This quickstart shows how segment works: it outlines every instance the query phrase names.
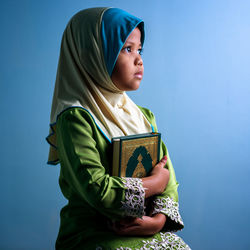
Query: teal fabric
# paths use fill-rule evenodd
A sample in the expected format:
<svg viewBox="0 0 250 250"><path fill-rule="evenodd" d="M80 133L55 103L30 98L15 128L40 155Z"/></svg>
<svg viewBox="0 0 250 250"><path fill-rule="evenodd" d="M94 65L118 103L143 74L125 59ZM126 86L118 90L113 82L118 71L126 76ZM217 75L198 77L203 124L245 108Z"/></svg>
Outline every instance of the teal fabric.
<svg viewBox="0 0 250 250"><path fill-rule="evenodd" d="M142 20L130 14L123 10L116 8L108 8L104 13L102 19L102 40L104 56L107 69L110 76L111 76L114 67L119 53L123 46L127 38L132 31L138 26L141 32L141 42L143 47L144 39L144 24Z"/></svg>

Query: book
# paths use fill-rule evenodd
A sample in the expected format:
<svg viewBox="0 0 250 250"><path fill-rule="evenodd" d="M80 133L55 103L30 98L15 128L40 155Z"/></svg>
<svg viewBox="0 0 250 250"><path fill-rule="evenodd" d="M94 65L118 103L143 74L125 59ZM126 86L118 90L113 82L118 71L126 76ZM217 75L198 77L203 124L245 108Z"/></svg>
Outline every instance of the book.
<svg viewBox="0 0 250 250"><path fill-rule="evenodd" d="M145 133L143 134L132 135L126 136L116 137L112 138L113 153L112 176L141 178L147 176L151 170L159 161L161 135L161 133Z"/></svg>

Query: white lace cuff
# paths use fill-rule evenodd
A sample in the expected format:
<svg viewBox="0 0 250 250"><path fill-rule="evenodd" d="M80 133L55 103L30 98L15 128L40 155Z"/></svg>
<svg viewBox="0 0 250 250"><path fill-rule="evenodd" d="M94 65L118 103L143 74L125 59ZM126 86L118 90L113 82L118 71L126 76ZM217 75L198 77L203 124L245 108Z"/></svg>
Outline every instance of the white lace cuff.
<svg viewBox="0 0 250 250"><path fill-rule="evenodd" d="M165 233L160 232L157 238L155 236L153 239L147 240L146 238L139 243L138 245L144 244L143 245L143 246L137 248L137 247L132 248L138 250L149 250L153 249L158 250L164 250L162 249L169 250L191 250L191 249L183 240L183 239L173 233L169 232L165 232ZM131 247L122 246L117 248L115 249L117 250L132 250L132 249ZM97 247L96 250L103 250L105 249L101 247Z"/></svg>
<svg viewBox="0 0 250 250"><path fill-rule="evenodd" d="M123 177L122 180L126 189L125 190L125 201L122 201L122 205L121 209L124 210L124 215L126 216L137 217L141 218L144 214L145 206L144 208L145 196L145 192L142 184L142 180L138 178L129 178Z"/></svg>
<svg viewBox="0 0 250 250"><path fill-rule="evenodd" d="M164 249L168 250L172 249L181 250L191 250L189 246L178 236L170 232L164 233L160 232L160 234L161 240L153 239L152 241L148 240L145 240L143 241L144 245L142 249Z"/></svg>
<svg viewBox="0 0 250 250"><path fill-rule="evenodd" d="M166 215L173 221L180 224L183 228L184 224L180 215L179 210L179 206L178 202L175 202L172 198L168 197L166 198L158 198L153 201L153 214L160 213L162 213Z"/></svg>

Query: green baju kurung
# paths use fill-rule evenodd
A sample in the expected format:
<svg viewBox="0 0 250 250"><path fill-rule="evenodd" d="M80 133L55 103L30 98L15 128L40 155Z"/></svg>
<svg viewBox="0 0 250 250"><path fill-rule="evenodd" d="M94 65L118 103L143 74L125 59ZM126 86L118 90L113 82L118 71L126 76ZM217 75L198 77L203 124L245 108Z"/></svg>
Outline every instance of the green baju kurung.
<svg viewBox="0 0 250 250"><path fill-rule="evenodd" d="M183 228L183 224L178 207L178 195L177 191L178 183L176 180L174 170L166 147L162 141L161 146L160 157L166 154L168 158L166 166L170 173L169 182L164 192L153 199L153 213L162 213L167 216L167 220L162 232L150 237L132 237L118 236L108 228L108 222L112 220L119 220L127 216L140 217L144 214L145 199L145 195L141 180L136 178L122 178L109 175L111 169L112 157L111 144L107 137L102 132L89 112L83 108L73 107L64 111L58 116L56 129L57 137L57 147L61 168L59 180L60 187L65 198L68 199L68 203L61 211L61 221L60 228L56 244L56 249L173 249L189 249L182 239L170 232L179 230ZM151 124L155 131L157 131L154 115L148 109L140 108L145 116Z"/></svg>

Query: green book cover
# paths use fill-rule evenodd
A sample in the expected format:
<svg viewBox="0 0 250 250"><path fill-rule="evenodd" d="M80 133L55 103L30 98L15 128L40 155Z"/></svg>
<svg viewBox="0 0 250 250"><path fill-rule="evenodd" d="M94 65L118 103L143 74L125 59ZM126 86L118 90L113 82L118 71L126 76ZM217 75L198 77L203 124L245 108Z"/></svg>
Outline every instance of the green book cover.
<svg viewBox="0 0 250 250"><path fill-rule="evenodd" d="M126 136L116 137L112 138L113 152L113 159L112 174L113 176L128 177L141 178L147 176L150 171L151 171L152 167L156 165L159 161L161 135L161 133L145 133L141 134Z"/></svg>

